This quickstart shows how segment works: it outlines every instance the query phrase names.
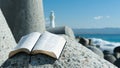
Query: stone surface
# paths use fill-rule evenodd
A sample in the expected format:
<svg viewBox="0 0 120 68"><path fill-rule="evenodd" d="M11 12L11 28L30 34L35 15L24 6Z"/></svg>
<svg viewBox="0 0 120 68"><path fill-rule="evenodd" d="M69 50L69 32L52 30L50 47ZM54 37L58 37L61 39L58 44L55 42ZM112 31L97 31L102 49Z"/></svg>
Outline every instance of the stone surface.
<svg viewBox="0 0 120 68"><path fill-rule="evenodd" d="M105 59L110 62L113 63L117 60L116 59L114 55L109 52L111 51L105 50L103 51L104 55L104 59Z"/></svg>
<svg viewBox="0 0 120 68"><path fill-rule="evenodd" d="M120 46L116 47L114 49L114 55L118 60L120 57Z"/></svg>
<svg viewBox="0 0 120 68"><path fill-rule="evenodd" d="M7 60L2 66L2 67L6 67L17 68L17 67L22 68L117 68L117 67L107 61L102 58L101 58L90 50L80 44L76 42L76 40L69 37L65 35L63 35L67 41L67 42L61 54L60 58L56 60L56 59L50 57L42 54L32 55L30 56L32 57L30 57L26 54L22 53L21 54L17 54L17 55ZM20 57L24 57L25 58L20 58ZM29 60L26 59L28 59L29 57ZM11 64L8 64L9 63Z"/></svg>
<svg viewBox="0 0 120 68"><path fill-rule="evenodd" d="M94 52L94 53L98 55L102 58L104 58L104 54L103 53L100 49L95 46L87 46L87 48L88 48Z"/></svg>
<svg viewBox="0 0 120 68"><path fill-rule="evenodd" d="M120 58L118 59L113 63L119 68L120 68Z"/></svg>
<svg viewBox="0 0 120 68"><path fill-rule="evenodd" d="M80 37L82 38L79 38L79 43L83 44L85 46L89 46L89 39L84 38Z"/></svg>
<svg viewBox="0 0 120 68"><path fill-rule="evenodd" d="M43 9L42 0L0 0L0 8L2 9L7 21L8 25L9 25L16 40L18 42L21 37L27 34L35 31L40 32L46 31L45 30L45 25L44 14Z"/></svg>
<svg viewBox="0 0 120 68"><path fill-rule="evenodd" d="M64 34L74 39L75 39L74 33L72 29L70 27L66 26L62 26L62 27L48 28L47 27L47 31L57 34Z"/></svg>
<svg viewBox="0 0 120 68"><path fill-rule="evenodd" d="M117 60L116 59L113 55L109 54L107 55L105 55L104 58L105 59L110 62L113 63Z"/></svg>
<svg viewBox="0 0 120 68"><path fill-rule="evenodd" d="M114 53L115 58L118 59L120 58L120 53L116 52L117 53Z"/></svg>
<svg viewBox="0 0 120 68"><path fill-rule="evenodd" d="M1 67L2 63L6 61L8 57L9 52L17 45L13 36L11 32L5 19L2 13L1 8L0 11L0 65Z"/></svg>

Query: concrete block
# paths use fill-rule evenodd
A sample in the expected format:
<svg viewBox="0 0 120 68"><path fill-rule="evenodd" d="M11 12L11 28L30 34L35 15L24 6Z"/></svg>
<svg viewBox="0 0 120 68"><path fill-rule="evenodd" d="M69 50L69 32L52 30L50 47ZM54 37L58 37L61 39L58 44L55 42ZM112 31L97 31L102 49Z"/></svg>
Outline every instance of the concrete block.
<svg viewBox="0 0 120 68"><path fill-rule="evenodd" d="M9 28L9 27L5 19L1 10L0 8L0 67L2 64L3 63L8 59L8 55L11 50L17 45L13 36L10 29Z"/></svg>
<svg viewBox="0 0 120 68"><path fill-rule="evenodd" d="M0 0L0 6L3 11L4 14L8 24L9 25L12 32L17 42L19 41L21 37L32 32L38 31L36 32L41 32L41 33L45 31L45 23L44 16L43 7L42 0Z"/></svg>
<svg viewBox="0 0 120 68"><path fill-rule="evenodd" d="M47 27L47 31L52 32L50 33L60 34L64 34L70 37L75 39L75 37L73 31L70 27L66 26L62 26L62 27L48 28Z"/></svg>

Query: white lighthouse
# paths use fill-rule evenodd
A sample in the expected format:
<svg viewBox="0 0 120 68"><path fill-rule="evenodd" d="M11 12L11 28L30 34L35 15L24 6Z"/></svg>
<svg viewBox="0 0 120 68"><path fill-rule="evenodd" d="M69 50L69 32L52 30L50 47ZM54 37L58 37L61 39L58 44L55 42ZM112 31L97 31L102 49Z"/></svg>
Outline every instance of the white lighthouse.
<svg viewBox="0 0 120 68"><path fill-rule="evenodd" d="M55 28L55 18L54 11L51 11L50 16L50 26L51 28Z"/></svg>

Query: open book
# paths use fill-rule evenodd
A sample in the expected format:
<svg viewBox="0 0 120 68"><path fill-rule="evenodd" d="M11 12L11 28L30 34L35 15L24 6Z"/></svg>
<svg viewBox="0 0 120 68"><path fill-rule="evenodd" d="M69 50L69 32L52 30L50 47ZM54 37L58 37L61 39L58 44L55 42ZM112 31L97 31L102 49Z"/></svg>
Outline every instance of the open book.
<svg viewBox="0 0 120 68"><path fill-rule="evenodd" d="M63 37L53 34L49 32L45 31L45 32L41 34L42 33L36 32L34 32L24 36L21 38L18 44L14 49L14 50L9 53L9 57L10 57L20 52L25 52L29 54L36 54L40 53L48 55L54 58L58 59L64 46L66 41Z"/></svg>

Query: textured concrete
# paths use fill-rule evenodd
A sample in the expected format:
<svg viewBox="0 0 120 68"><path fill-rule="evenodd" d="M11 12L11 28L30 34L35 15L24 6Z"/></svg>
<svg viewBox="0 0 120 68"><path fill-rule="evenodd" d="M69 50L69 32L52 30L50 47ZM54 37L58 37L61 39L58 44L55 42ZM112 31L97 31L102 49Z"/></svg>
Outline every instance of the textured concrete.
<svg viewBox="0 0 120 68"><path fill-rule="evenodd" d="M43 9L42 0L0 0L0 6L3 11L4 14L8 23L8 25L9 25L16 40L18 43L18 41L22 36L35 31L41 32L45 31L45 23Z"/></svg>
<svg viewBox="0 0 120 68"><path fill-rule="evenodd" d="M63 50L59 59L57 59L57 60L50 57L42 54L32 55L31 56L31 57L28 55L24 53L20 53L11 58L10 58L1 66L6 68L8 68L6 67L11 68L117 68L117 67L107 61L102 58L101 58L90 50L80 44L76 42L76 40L71 38L67 36L62 35L64 36L64 37L67 41L67 42Z"/></svg>
<svg viewBox="0 0 120 68"><path fill-rule="evenodd" d="M8 57L9 52L17 45L14 38L13 37L12 33L11 32L5 19L0 9L0 65L1 67L2 63L6 61Z"/></svg>

